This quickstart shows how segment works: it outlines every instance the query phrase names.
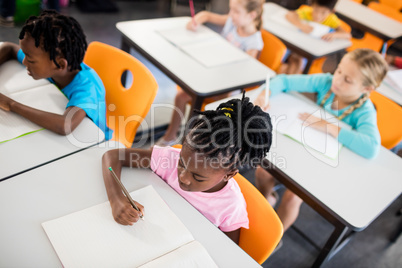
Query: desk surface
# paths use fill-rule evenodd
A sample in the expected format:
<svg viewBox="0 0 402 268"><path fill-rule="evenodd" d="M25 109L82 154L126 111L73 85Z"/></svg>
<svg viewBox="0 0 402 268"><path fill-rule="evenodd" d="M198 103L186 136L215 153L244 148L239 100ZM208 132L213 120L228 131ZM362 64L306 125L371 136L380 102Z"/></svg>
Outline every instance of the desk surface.
<svg viewBox="0 0 402 268"><path fill-rule="evenodd" d="M263 20L263 28L276 36L285 42L289 47L289 44L301 50L303 54L307 54L311 56L316 58L326 56L344 49L350 46L351 42L347 40L338 39L330 42L325 41L321 39L313 37L298 30L294 28L289 27L276 21L275 18L278 12L283 13L286 9L274 3L264 3Z"/></svg>
<svg viewBox="0 0 402 268"><path fill-rule="evenodd" d="M314 207L320 207L335 217L345 225L356 230L364 229L374 220L399 196L402 190L402 159L382 146L379 155L374 159L365 159L345 147L342 148L337 159L333 160L313 150L309 150L294 140L274 131L273 143L267 158L280 172L284 173L291 185L305 193L314 200ZM294 94L319 110L320 109L316 104L299 94ZM209 104L208 109L213 108L226 99ZM282 115L270 115L278 118ZM252 96L252 90L247 93ZM275 102L275 96L270 101Z"/></svg>
<svg viewBox="0 0 402 268"><path fill-rule="evenodd" d="M335 12L346 19L350 20L351 24L354 23L361 27L365 30L383 39L392 39L397 38L402 36L402 23L401 23L373 10L366 6L353 1L347 0L339 0L335 7Z"/></svg>
<svg viewBox="0 0 402 268"><path fill-rule="evenodd" d="M91 146L103 141L105 137L103 133L87 116L76 129L69 135L65 136L61 136L48 130L41 130L0 144L0 161L1 165L0 172L0 181L6 178L70 154ZM15 90L19 88L27 89L36 86L49 84L48 80L33 80L27 73L24 66L15 61L9 61L1 66L0 79L0 90Z"/></svg>
<svg viewBox="0 0 402 268"><path fill-rule="evenodd" d="M101 156L107 149L103 148L104 142L97 147L91 148L60 160L25 173L0 183L0 210L3 216L0 222L0 249L1 255L0 266L51 267L58 267L62 266L50 242L41 226L43 222L108 201L101 171ZM129 192L151 184L158 193L186 226L197 240L205 247L219 267L260 267L256 262L171 188L157 176L148 170L123 168L122 175L122 180Z"/></svg>
<svg viewBox="0 0 402 268"><path fill-rule="evenodd" d="M116 24L117 29L129 40L131 44L173 80L185 89L192 91L197 95L208 96L226 92L251 85L262 83L266 79L267 73L271 72L272 77L275 73L257 60L251 57L247 60L240 61L229 64L208 68L198 62L161 36L157 31L185 26L192 19L189 17L177 17L173 18L168 18L120 22Z"/></svg>

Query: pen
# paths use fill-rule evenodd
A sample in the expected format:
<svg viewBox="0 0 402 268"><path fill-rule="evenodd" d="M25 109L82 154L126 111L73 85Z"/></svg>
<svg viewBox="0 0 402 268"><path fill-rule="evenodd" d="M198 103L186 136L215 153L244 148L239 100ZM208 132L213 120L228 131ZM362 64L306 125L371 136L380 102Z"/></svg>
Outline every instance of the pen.
<svg viewBox="0 0 402 268"><path fill-rule="evenodd" d="M269 90L270 84L270 74L268 74L266 78L266 82L265 97L265 108L268 104L269 100L269 94L270 88Z"/></svg>
<svg viewBox="0 0 402 268"><path fill-rule="evenodd" d="M122 183L117 177L115 173L111 167L109 167L109 169L111 172L113 176L116 181L120 186L125 195L126 196L133 207L135 209L139 212L140 212L140 217L143 221L145 219L140 211L140 210L136 205L134 201L131 197L130 195Z"/></svg>
<svg viewBox="0 0 402 268"><path fill-rule="evenodd" d="M194 27L196 26L196 23L194 17L195 13L194 8L193 0L189 0L189 3L191 14Z"/></svg>

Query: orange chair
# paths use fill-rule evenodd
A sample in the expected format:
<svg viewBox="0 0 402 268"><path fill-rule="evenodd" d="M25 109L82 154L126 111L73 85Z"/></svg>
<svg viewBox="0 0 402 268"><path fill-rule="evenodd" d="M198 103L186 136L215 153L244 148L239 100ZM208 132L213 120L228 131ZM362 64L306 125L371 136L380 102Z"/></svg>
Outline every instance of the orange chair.
<svg viewBox="0 0 402 268"><path fill-rule="evenodd" d="M381 144L388 149L392 149L394 147L402 141L402 129L401 125L396 122L402 122L402 107L387 98L379 93L373 90L370 95L370 99L374 104L376 108L377 112L377 123L381 138Z"/></svg>
<svg viewBox="0 0 402 268"><path fill-rule="evenodd" d="M281 61L286 52L286 47L283 43L282 41L272 34L265 30L261 30L262 37L264 45L264 46L259 56L259 61L271 69L277 72L281 64Z"/></svg>
<svg viewBox="0 0 402 268"><path fill-rule="evenodd" d="M278 216L272 207L261 193L246 179L239 173L233 177L238 184L246 201L249 220L249 229L242 228L240 234L239 246L256 261L261 264L268 258L280 241L283 235L283 226Z"/></svg>
<svg viewBox="0 0 402 268"><path fill-rule="evenodd" d="M402 0L379 0L380 3L385 5L389 6L397 11L401 11L402 7Z"/></svg>
<svg viewBox="0 0 402 268"><path fill-rule="evenodd" d="M106 99L107 109L106 114L108 127L114 130L112 140L122 142L127 148L131 147L137 130L139 126L147 114L156 95L158 87L156 80L148 69L139 61L129 54L115 47L99 42L91 42L84 57L84 62L95 70L102 80L106 90ZM130 71L133 76L133 84L127 89L121 84L121 77L125 71Z"/></svg>
<svg viewBox="0 0 402 268"><path fill-rule="evenodd" d="M239 173L232 178L237 182L246 201L249 221L249 229L242 228L240 232L239 246L257 262L261 264L268 258L280 241L283 235L283 225L275 211L262 194L246 179ZM178 148L182 148L182 144L177 144L171 147Z"/></svg>

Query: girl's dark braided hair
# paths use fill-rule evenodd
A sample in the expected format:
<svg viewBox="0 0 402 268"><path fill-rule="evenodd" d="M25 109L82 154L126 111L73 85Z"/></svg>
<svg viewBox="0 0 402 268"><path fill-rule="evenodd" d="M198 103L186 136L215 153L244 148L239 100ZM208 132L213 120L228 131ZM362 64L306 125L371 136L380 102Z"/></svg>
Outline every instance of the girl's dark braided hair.
<svg viewBox="0 0 402 268"><path fill-rule="evenodd" d="M38 16L32 16L27 19L19 35L19 39L23 39L26 33L27 33L35 39L35 46L37 47L41 46L47 52L49 52L50 58L55 64L58 67L60 67L56 61L56 57L60 56L66 59L69 67L68 71L81 70L80 64L82 63L87 47L86 37L79 23L74 18L62 15L52 10L45 10Z"/></svg>
<svg viewBox="0 0 402 268"><path fill-rule="evenodd" d="M259 106L254 106L244 94L242 99L233 99L225 103L220 104L216 110L206 111L202 112L194 111L202 116L193 117L188 124L192 125L184 141L192 150L201 153L209 159L224 160L225 166L228 170L233 170L247 164L256 167L266 155L270 148L272 141L272 127L270 115L264 112Z"/></svg>

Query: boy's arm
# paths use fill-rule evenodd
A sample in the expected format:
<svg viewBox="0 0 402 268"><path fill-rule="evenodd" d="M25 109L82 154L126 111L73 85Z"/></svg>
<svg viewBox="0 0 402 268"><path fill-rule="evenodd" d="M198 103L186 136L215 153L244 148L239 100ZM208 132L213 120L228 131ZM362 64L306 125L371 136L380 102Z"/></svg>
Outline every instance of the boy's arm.
<svg viewBox="0 0 402 268"><path fill-rule="evenodd" d="M0 45L0 65L7 61L11 59L17 59L17 54L20 48L17 44L12 43L8 42L4 42L4 43Z"/></svg>
<svg viewBox="0 0 402 268"><path fill-rule="evenodd" d="M246 53L254 58L256 58L256 60L259 53L259 50L255 49L251 49L247 51L246 52Z"/></svg>
<svg viewBox="0 0 402 268"><path fill-rule="evenodd" d="M240 232L240 227L239 229L229 232L224 232L227 236L237 244L239 244Z"/></svg>
<svg viewBox="0 0 402 268"><path fill-rule="evenodd" d="M152 148L147 150L141 149L127 148L129 149L116 149L108 151L102 156L102 169L103 177L109 201L112 209L112 213L115 221L123 225L131 225L139 220L140 213L133 208L122 192L122 190L113 177L109 169L110 166L120 179L122 166L125 166L137 168L150 168ZM140 204L136 202L136 204L139 208L142 214L144 215L143 209L144 207Z"/></svg>
<svg viewBox="0 0 402 268"><path fill-rule="evenodd" d="M351 39L352 37L351 33L350 33L346 31L340 27L339 27L334 31L336 32L329 33L322 36L322 39L326 41L331 41L335 39Z"/></svg>
<svg viewBox="0 0 402 268"><path fill-rule="evenodd" d="M298 28L305 33L310 33L313 29L313 27L305 23L300 19L298 14L294 11L289 11L285 16L287 20Z"/></svg>
<svg viewBox="0 0 402 268"><path fill-rule="evenodd" d="M17 102L10 98L0 93L0 109L7 111L11 111L16 113L20 115L34 123L42 127L61 135L68 135L79 125L86 115L85 111L80 108L74 106L68 107L65 111L63 115L60 115L36 109Z"/></svg>

